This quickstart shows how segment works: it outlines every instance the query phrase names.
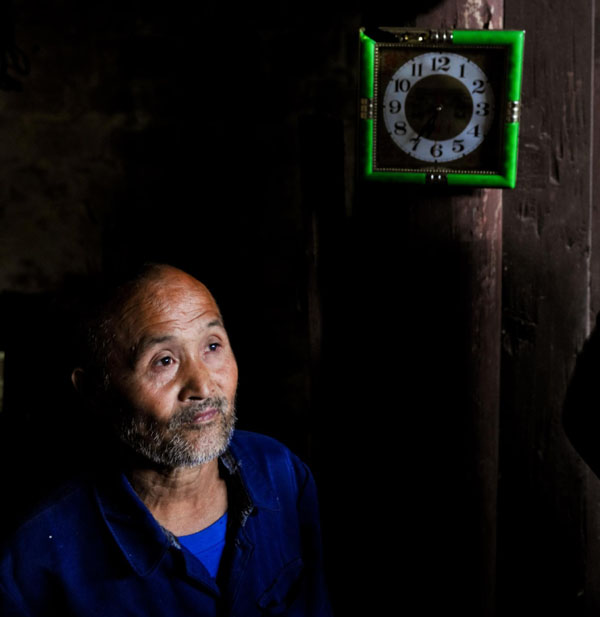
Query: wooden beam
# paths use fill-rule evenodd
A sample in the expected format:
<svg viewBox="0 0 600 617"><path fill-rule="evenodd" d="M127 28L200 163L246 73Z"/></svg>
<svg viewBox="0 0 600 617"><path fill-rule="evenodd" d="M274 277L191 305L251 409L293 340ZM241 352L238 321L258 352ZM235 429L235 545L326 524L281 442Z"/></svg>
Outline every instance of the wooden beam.
<svg viewBox="0 0 600 617"><path fill-rule="evenodd" d="M468 397L468 407L462 411L469 417L471 435L469 449L473 475L471 480L474 497L471 505L478 511L474 518L472 565L471 576L476 577L470 604L473 613L487 617L495 614L496 548L496 524L498 468L501 316L502 229L502 190L479 190L452 195L445 200L451 216L451 240L463 248L468 275L463 308L468 315L469 348L466 362ZM416 26L447 29L501 29L503 25L503 0L447 0L416 20Z"/></svg>

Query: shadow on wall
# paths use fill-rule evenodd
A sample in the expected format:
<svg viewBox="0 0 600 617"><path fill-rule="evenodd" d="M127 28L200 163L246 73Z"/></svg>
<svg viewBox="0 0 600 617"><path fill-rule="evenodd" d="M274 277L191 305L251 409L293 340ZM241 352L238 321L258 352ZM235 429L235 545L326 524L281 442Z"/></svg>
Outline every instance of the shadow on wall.
<svg viewBox="0 0 600 617"><path fill-rule="evenodd" d="M600 384L598 378L600 374L600 313L596 318L596 325L578 357L574 371L568 388L564 406L563 419L564 428L571 442L580 455L596 475L600 478L600 452L598 435L600 435Z"/></svg>
<svg viewBox="0 0 600 617"><path fill-rule="evenodd" d="M14 30L14 12L12 4L9 0L0 0L0 90L9 91L23 91L23 86L19 78L29 74L29 61L26 55L16 44Z"/></svg>
<svg viewBox="0 0 600 617"><path fill-rule="evenodd" d="M80 469L84 454L96 429L84 423L78 398L70 383L72 336L72 328L63 309L51 294L28 294L4 292L0 294L0 349L5 353L3 407L0 416L0 464L3 471L2 480L8 507L3 509L0 516L3 533L7 533L34 504L66 479L74 469Z"/></svg>

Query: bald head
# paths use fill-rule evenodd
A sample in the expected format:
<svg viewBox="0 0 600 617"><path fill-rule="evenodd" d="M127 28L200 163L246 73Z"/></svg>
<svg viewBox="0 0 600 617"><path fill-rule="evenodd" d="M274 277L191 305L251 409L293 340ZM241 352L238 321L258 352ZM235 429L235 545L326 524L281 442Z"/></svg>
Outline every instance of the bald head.
<svg viewBox="0 0 600 617"><path fill-rule="evenodd" d="M160 331L163 324L167 327L174 312L181 313L183 320L193 321L201 315L210 313L214 318L215 325L224 326L218 306L212 295L205 285L185 272L170 266L155 266L152 271L124 296L118 311L113 319L114 341L114 348L131 357L132 361L141 354L147 345L153 342L152 337L148 337L147 331Z"/></svg>
<svg viewBox="0 0 600 617"><path fill-rule="evenodd" d="M177 296L184 296L186 291L199 293L220 316L220 311L212 295L205 285L189 274L171 265L148 263L121 280L104 283L95 293L84 320L84 332L80 342L79 368L74 372L73 382L78 390L84 391L80 377L85 371L87 384L85 395L94 395L107 390L110 384L109 362L116 348L132 337L131 324L136 322L136 318L161 307L168 312L170 302Z"/></svg>

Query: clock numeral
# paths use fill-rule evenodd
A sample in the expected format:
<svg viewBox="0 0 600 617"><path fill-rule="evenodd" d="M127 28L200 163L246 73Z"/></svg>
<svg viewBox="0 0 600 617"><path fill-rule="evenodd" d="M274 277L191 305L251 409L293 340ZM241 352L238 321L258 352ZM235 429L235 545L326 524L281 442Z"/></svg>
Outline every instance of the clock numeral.
<svg viewBox="0 0 600 617"><path fill-rule="evenodd" d="M409 141L414 143L414 144L411 150L415 152L421 140L421 138L419 137L413 137L415 138L411 138Z"/></svg>
<svg viewBox="0 0 600 617"><path fill-rule="evenodd" d="M473 84L474 88L471 93L484 93L485 89L484 88L484 81L482 80L474 80L472 86Z"/></svg>
<svg viewBox="0 0 600 617"><path fill-rule="evenodd" d="M399 80L398 78L395 82L395 91L398 92L407 92L410 88L410 84L409 80L405 79Z"/></svg>
<svg viewBox="0 0 600 617"><path fill-rule="evenodd" d="M489 115L489 112L490 104L486 102L478 102L477 105L476 115L485 116Z"/></svg>
<svg viewBox="0 0 600 617"><path fill-rule="evenodd" d="M435 56L432 60L432 70L435 71L437 70L446 72L450 70L450 58L445 56L441 56L437 58Z"/></svg>
<svg viewBox="0 0 600 617"><path fill-rule="evenodd" d="M464 149L464 140L460 139L460 140L456 139L453 141L452 150L455 153L459 153L463 151Z"/></svg>
<svg viewBox="0 0 600 617"><path fill-rule="evenodd" d="M399 121L394 124L394 134L399 135L405 135L407 131L406 124L407 123L403 121Z"/></svg>
<svg viewBox="0 0 600 617"><path fill-rule="evenodd" d="M413 64L412 67L412 75L413 77L418 76L422 76L422 64Z"/></svg>
<svg viewBox="0 0 600 617"><path fill-rule="evenodd" d="M475 137L479 137L480 133L480 125L475 125L474 127L467 131L467 133L474 136Z"/></svg>
<svg viewBox="0 0 600 617"><path fill-rule="evenodd" d="M438 143L435 143L431 148L430 152L433 157L437 159L438 158L442 156L443 150L442 145Z"/></svg>
<svg viewBox="0 0 600 617"><path fill-rule="evenodd" d="M401 108L401 102L397 100L391 100L389 103L389 107L390 113L395 114L400 112Z"/></svg>
<svg viewBox="0 0 600 617"><path fill-rule="evenodd" d="M466 77L465 76L465 64L462 64L460 67L460 73L459 77L462 78Z"/></svg>

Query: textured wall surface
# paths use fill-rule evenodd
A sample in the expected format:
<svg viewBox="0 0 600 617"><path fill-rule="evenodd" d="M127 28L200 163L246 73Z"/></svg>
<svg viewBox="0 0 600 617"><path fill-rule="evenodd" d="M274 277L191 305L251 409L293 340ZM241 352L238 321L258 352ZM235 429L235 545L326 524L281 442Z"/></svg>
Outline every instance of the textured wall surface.
<svg viewBox="0 0 600 617"><path fill-rule="evenodd" d="M534 4L505 1L506 26L526 29L519 189L504 196L503 341L499 514L499 582L501 614L594 615L594 586L586 586L586 568L598 560L596 553L586 562L586 505L592 494L588 492L586 477L589 472L565 436L561 421L567 386L590 325L590 288L591 260L598 258L592 244L592 139L594 20L594 2L583 0L564 7L554 1Z"/></svg>
<svg viewBox="0 0 600 617"><path fill-rule="evenodd" d="M132 100L128 106L137 84L127 82L119 48L136 32L134 17L121 16L121 32L113 29L120 19L110 20L107 16L112 7L89 6L89 13L68 2L40 3L16 2L14 14L14 42L29 61L29 74L21 76L9 67L8 74L17 77L23 86L22 91L0 91L0 282L0 288L13 291L44 291L59 284L66 274L86 272L99 267L102 257L102 225L115 201L115 195L124 180L124 162L118 147L123 135L143 129L147 109L140 109L137 117Z"/></svg>
<svg viewBox="0 0 600 617"><path fill-rule="evenodd" d="M164 242L168 246L198 241L189 228L229 220L231 240L241 244L239 253L261 246L267 268L281 251L286 262L293 258L285 253L302 227L298 183L299 117L308 114L333 114L342 125L352 123L355 26L351 10L340 21L333 11L322 11L318 24L311 23L310 8L283 4L278 10L240 9L232 15L223 10L192 8L178 3L168 8L158 2L90 2L84 7L74 1L25 2L14 1L14 40L29 62L30 74L23 76L9 69L8 74L21 80L23 92L0 92L0 232L1 288L19 291L42 291L60 282L64 274L98 268L104 262L130 258L133 252L161 253L152 243ZM177 252L186 256L192 251L175 246ZM221 217L206 211L222 210Z"/></svg>

